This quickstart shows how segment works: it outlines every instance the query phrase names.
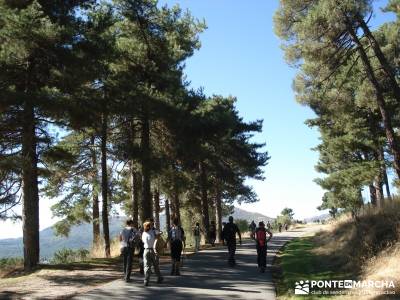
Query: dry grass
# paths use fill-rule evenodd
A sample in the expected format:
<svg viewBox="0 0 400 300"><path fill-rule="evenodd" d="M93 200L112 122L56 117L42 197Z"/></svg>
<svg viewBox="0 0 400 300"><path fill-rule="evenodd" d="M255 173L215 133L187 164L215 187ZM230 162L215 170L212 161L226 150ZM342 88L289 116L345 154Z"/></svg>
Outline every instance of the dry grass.
<svg viewBox="0 0 400 300"><path fill-rule="evenodd" d="M93 258L103 258L105 257L105 253L104 242L102 241L94 245L90 251L90 257ZM110 241L110 247L111 257L116 257L120 255L120 243L118 237L116 237Z"/></svg>
<svg viewBox="0 0 400 300"><path fill-rule="evenodd" d="M326 225L324 230L315 235L314 241L317 246L312 252L319 257L324 257L325 262L331 265L332 269L336 269L342 272L352 272L357 280L388 281L394 280L396 295L400 295L400 270L399 266L400 256L400 198L388 203L381 209L366 207L355 221L348 215L344 215ZM369 293L370 295L363 295L363 299L385 299L386 296L377 296L376 294L379 290L363 288L363 292ZM346 298L355 299L360 296L346 297Z"/></svg>

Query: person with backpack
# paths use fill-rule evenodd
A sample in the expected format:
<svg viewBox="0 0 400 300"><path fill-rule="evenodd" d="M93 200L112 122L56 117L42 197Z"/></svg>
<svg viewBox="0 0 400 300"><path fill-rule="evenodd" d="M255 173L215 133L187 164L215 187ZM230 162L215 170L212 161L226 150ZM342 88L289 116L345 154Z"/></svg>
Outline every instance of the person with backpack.
<svg viewBox="0 0 400 300"><path fill-rule="evenodd" d="M180 274L180 264L182 251L184 247L185 239L185 234L183 228L181 227L177 218L173 219L173 224L171 228L168 233L168 241L170 242L171 256L172 264L171 275L174 275L179 276Z"/></svg>
<svg viewBox="0 0 400 300"><path fill-rule="evenodd" d="M209 241L212 247L216 246L215 245L216 237L216 230L215 221L211 221L210 227L209 230Z"/></svg>
<svg viewBox="0 0 400 300"><path fill-rule="evenodd" d="M240 231L238 227L234 222L233 224L233 218L234 217L230 216L229 221L224 227L221 238L222 238L222 243L225 244L226 242L228 249L228 263L231 267L236 265L235 259L236 245L236 235L237 233L239 237L239 241L240 245L242 244Z"/></svg>
<svg viewBox="0 0 400 300"><path fill-rule="evenodd" d="M264 222L259 222L259 226L256 230L255 235L257 254L257 261L258 267L261 273L264 273L266 268L267 243L272 238L272 234L269 229L266 229L265 226ZM269 237L267 239L267 235L268 233Z"/></svg>
<svg viewBox="0 0 400 300"><path fill-rule="evenodd" d="M152 265L154 267L154 271L158 278L156 283L162 283L163 279L160 272L159 265L159 261L157 257L157 254L154 248L156 239L160 233L157 229L152 229L152 225L151 222L145 222L143 225L143 230L142 239L144 246L144 252L143 256L144 264L144 270L145 276L144 281L144 285L147 286L149 285L150 275L150 270Z"/></svg>
<svg viewBox="0 0 400 300"><path fill-rule="evenodd" d="M193 230L193 234L195 243L195 247L194 248L196 254L199 251L200 247L200 242L201 238L200 234L204 231L200 228L200 226L199 222L197 222Z"/></svg>
<svg viewBox="0 0 400 300"><path fill-rule="evenodd" d="M121 246L121 253L123 257L123 262L124 280L129 283L131 274L132 264L135 248L135 243L139 236L137 229L133 227L133 220L126 220L126 227L120 232L119 238Z"/></svg>
<svg viewBox="0 0 400 300"><path fill-rule="evenodd" d="M256 224L253 219L251 223L249 226L249 230L251 234L251 239L254 239L255 237Z"/></svg>

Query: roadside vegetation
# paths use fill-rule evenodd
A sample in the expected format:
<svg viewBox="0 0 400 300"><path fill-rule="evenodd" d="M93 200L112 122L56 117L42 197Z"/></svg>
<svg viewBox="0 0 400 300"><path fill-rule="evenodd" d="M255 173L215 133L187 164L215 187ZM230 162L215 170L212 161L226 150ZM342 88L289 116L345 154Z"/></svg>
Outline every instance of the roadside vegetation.
<svg viewBox="0 0 400 300"><path fill-rule="evenodd" d="M280 270L276 275L278 296L282 299L290 299L294 297L294 290L295 282L301 280L342 280L346 279L359 280L371 280L375 281L384 280L393 280L396 285L396 295L400 295L400 269L398 265L400 258L400 199L396 199L380 210L366 207L354 220L349 214L344 214L323 227L321 231L312 236L302 237L287 244L278 256L275 263L279 264ZM308 300L313 296L307 295Z"/></svg>

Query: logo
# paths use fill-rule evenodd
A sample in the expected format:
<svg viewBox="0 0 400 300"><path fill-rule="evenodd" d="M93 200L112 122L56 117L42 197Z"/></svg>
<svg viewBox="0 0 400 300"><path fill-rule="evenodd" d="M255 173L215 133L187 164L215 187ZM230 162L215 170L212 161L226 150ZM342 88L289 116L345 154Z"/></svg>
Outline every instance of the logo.
<svg viewBox="0 0 400 300"><path fill-rule="evenodd" d="M309 284L309 280L304 281L302 280L298 282L295 282L295 294L300 295L308 295L309 293L310 286Z"/></svg>

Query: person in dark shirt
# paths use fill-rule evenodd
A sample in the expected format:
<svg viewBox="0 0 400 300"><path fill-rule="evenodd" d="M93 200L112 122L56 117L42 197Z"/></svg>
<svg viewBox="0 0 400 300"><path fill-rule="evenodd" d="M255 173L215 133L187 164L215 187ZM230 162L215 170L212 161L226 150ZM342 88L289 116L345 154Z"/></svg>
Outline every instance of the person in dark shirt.
<svg viewBox="0 0 400 300"><path fill-rule="evenodd" d="M223 230L222 233L222 240L223 244L227 243L228 251L228 263L231 267L236 265L235 259L236 245L236 234L238 234L239 238L239 242L241 245L241 235L240 231L238 227L234 222L233 224L233 218L231 215L229 218L229 222L225 225Z"/></svg>
<svg viewBox="0 0 400 300"><path fill-rule="evenodd" d="M215 246L216 234L216 228L214 220L213 222L212 220L210 225L209 232L209 241L211 245L212 246L214 247Z"/></svg>

